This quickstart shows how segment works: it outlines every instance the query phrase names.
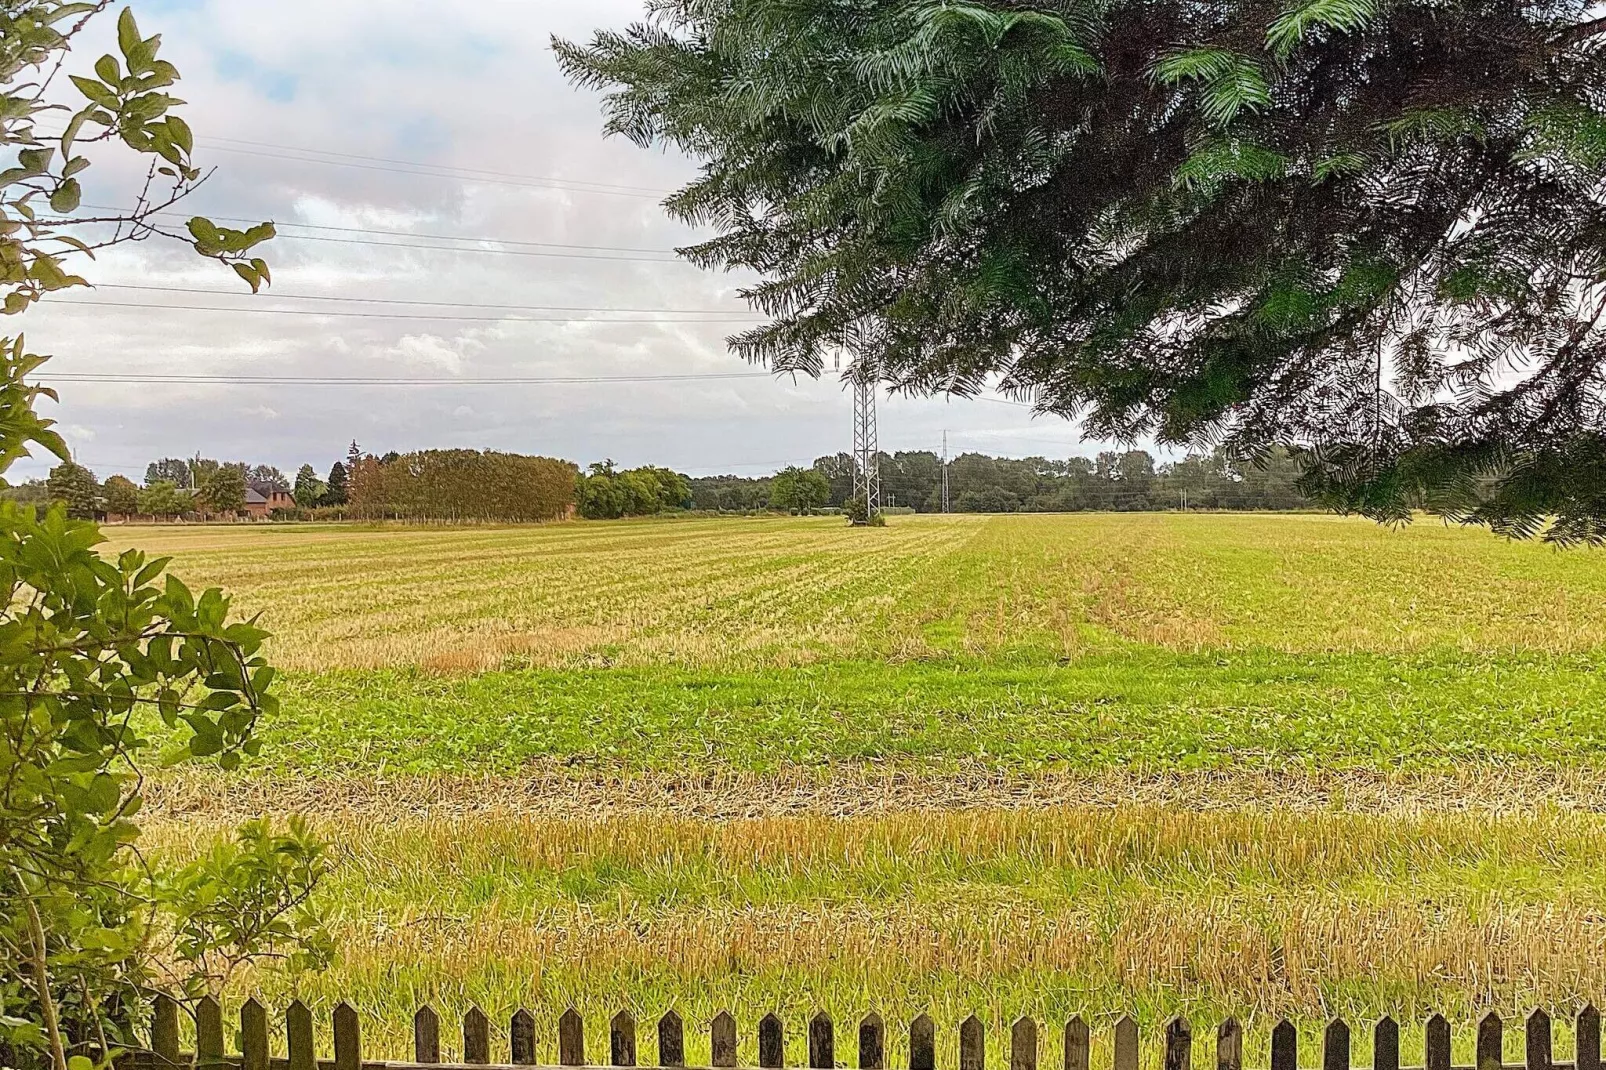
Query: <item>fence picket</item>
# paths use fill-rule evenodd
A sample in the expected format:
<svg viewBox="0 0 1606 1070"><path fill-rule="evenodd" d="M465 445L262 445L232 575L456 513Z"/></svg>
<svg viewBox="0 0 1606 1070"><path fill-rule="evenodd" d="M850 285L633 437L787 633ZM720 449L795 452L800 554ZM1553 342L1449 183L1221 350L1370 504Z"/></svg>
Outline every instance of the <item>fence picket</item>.
<svg viewBox="0 0 1606 1070"><path fill-rule="evenodd" d="M828 1013L820 1010L808 1023L808 1065L815 1070L829 1070L835 1066L834 1043L834 1024Z"/></svg>
<svg viewBox="0 0 1606 1070"><path fill-rule="evenodd" d="M1298 1070L1298 1038L1296 1028L1288 1021L1282 1018L1272 1030L1270 1046L1270 1070Z"/></svg>
<svg viewBox="0 0 1606 1070"><path fill-rule="evenodd" d="M1351 1054L1351 1031L1342 1018L1336 1018L1329 1022L1324 1031L1323 1042L1323 1070L1351 1070L1350 1060Z"/></svg>
<svg viewBox="0 0 1606 1070"><path fill-rule="evenodd" d="M1136 1021L1129 1016L1123 1016L1116 1024L1114 1032L1113 1070L1138 1070L1138 1031Z"/></svg>
<svg viewBox="0 0 1606 1070"><path fill-rule="evenodd" d="M426 1004L420 1007L415 1014L413 1023L414 1031L414 1061L421 1064L438 1064L440 1060L439 1017L432 1007Z"/></svg>
<svg viewBox="0 0 1606 1070"><path fill-rule="evenodd" d="M1163 1070L1191 1070L1192 1028L1186 1017L1178 1016L1169 1021L1165 1028L1165 1044L1163 1062Z"/></svg>
<svg viewBox="0 0 1606 1070"><path fill-rule="evenodd" d="M878 1014L871 1010L860 1022L858 1034L858 1062L859 1070L885 1070L885 1029L884 1022Z"/></svg>
<svg viewBox="0 0 1606 1070"><path fill-rule="evenodd" d="M1552 1024L1550 1016L1542 1009L1536 1009L1529 1016L1525 1024L1525 1050L1524 1057L1527 1070L1551 1070L1553 1064L1552 1053Z"/></svg>
<svg viewBox="0 0 1606 1070"><path fill-rule="evenodd" d="M912 1021L909 1029L910 1041L910 1070L935 1070L935 1029L933 1020L927 1014L923 1013Z"/></svg>
<svg viewBox="0 0 1606 1070"><path fill-rule="evenodd" d="M356 1011L348 1002L343 1001L335 1006L332 1016L334 1059L334 1070L361 1070L362 1062L360 1032L360 1025Z"/></svg>
<svg viewBox="0 0 1606 1070"><path fill-rule="evenodd" d="M1392 1017L1386 1016L1377 1022L1374 1028L1373 1051L1373 1070L1400 1070L1399 1026Z"/></svg>
<svg viewBox="0 0 1606 1070"><path fill-rule="evenodd" d="M1576 1044L1575 1051L1575 1062L1576 1070L1601 1070L1600 1019L1599 1013L1591 1004L1587 1004L1576 1014L1574 1026Z"/></svg>
<svg viewBox="0 0 1606 1070"><path fill-rule="evenodd" d="M961 1023L959 1037L959 1070L985 1070L985 1027L978 1017L972 1014Z"/></svg>
<svg viewBox="0 0 1606 1070"><path fill-rule="evenodd" d="M195 1014L196 1028L196 1066L214 1065L222 1061L225 1054L222 1021L222 1009L217 999L209 994L198 1001Z"/></svg>
<svg viewBox="0 0 1606 1070"><path fill-rule="evenodd" d="M471 1005L463 1020L463 1043L464 1063L474 1065L487 1065L490 1061L490 1025L488 1017L478 1006Z"/></svg>
<svg viewBox="0 0 1606 1070"><path fill-rule="evenodd" d="M1089 1070L1090 1058L1090 1029L1082 1017L1078 1015L1069 1020L1066 1024L1064 1032L1064 1070Z"/></svg>
<svg viewBox="0 0 1606 1070"><path fill-rule="evenodd" d="M1451 1070L1451 1032L1447 1020L1441 1015L1436 1013L1427 1019L1424 1030L1424 1070Z"/></svg>
<svg viewBox="0 0 1606 1070"><path fill-rule="evenodd" d="M1476 1046L1476 1070L1501 1070L1503 1063L1503 1021L1496 1012L1490 1011L1477 1023Z"/></svg>
<svg viewBox="0 0 1606 1070"><path fill-rule="evenodd" d="M737 1029L734 1017L727 1011L721 1011L712 1021L710 1026L711 1048L711 1066L718 1068L735 1067L737 1058Z"/></svg>
<svg viewBox="0 0 1606 1070"><path fill-rule="evenodd" d="M179 1053L178 1005L172 998L164 993L158 993L154 1000L151 1030L151 1047L153 1052L169 1063L177 1063Z"/></svg>
<svg viewBox="0 0 1606 1070"><path fill-rule="evenodd" d="M1242 1070L1243 1034L1241 1023L1234 1017L1229 1017L1217 1030L1217 1070Z"/></svg>
<svg viewBox="0 0 1606 1070"><path fill-rule="evenodd" d="M683 1022L677 1012L671 1009L660 1018L657 1029L658 1035L658 1066L663 1067L685 1067Z"/></svg>
<svg viewBox="0 0 1606 1070"><path fill-rule="evenodd" d="M363 1060L360 1020L355 1007L342 1000L332 1011L333 1059L320 1065L316 1055L313 1015L303 1001L293 1001L285 1011L287 1058L273 1059L267 1008L256 998L247 999L239 1011L239 1056L229 1056L219 1000L207 995L195 1002L195 1068L245 1070L367 1070ZM1505 1022L1491 1010L1477 1020L1473 1065L1459 1068L1452 1066L1452 1026L1441 1013L1425 1020L1422 1070L1504 1070ZM1523 1070L1557 1070L1553 1017L1540 1007L1523 1018ZM173 1065L180 1061L178 1003L163 993L153 997L149 1053ZM1561 1070L1602 1070L1600 1014L1587 1004L1574 1017L1575 1052L1572 1063L1559 1063ZM1008 1070L1041 1070L1040 1026L1032 1016L1021 1016L1010 1025ZM806 1022L807 1070L836 1070L834 1020L822 1009ZM609 1022L609 1065L623 1069L639 1066L637 1022L630 1010L620 1010ZM478 1006L464 1013L462 1067L491 1066L491 1021ZM428 1004L420 1006L413 1019L413 1063L423 1066L441 1065L440 1020ZM1186 1017L1177 1016L1164 1025L1161 1070L1192 1070L1193 1029ZM858 1023L858 1070L886 1070L886 1031L883 1019L871 1010ZM657 1067L685 1070L684 1022L672 1008L657 1019ZM1323 1030L1320 1070L1352 1070L1353 1032L1344 1018L1333 1018ZM710 1021L711 1067L729 1070L738 1066L737 1022L727 1010ZM986 1025L973 1013L958 1026L958 1070L986 1070ZM785 1070L785 1023L772 1011L758 1023L758 1069ZM564 1067L586 1067L583 1019L571 1006L558 1021L558 1064ZM1386 1015L1373 1026L1371 1070L1401 1070L1399 1024ZM936 1070L935 1023L923 1012L909 1024L909 1070ZM1065 1023L1062 1070L1090 1070L1091 1029L1080 1015ZM522 1008L510 1019L510 1064L536 1066L535 1018ZM1215 1070L1243 1070L1243 1027L1230 1016L1216 1031ZM1115 1023L1111 1070L1139 1070L1139 1030L1128 1014ZM1269 1070L1299 1070L1297 1029L1284 1018L1271 1031Z"/></svg>
<svg viewBox="0 0 1606 1070"><path fill-rule="evenodd" d="M784 1026L779 1016L772 1012L766 1015L759 1023L758 1036L759 1066L765 1070L777 1070L784 1066Z"/></svg>
<svg viewBox="0 0 1606 1070"><path fill-rule="evenodd" d="M627 1010L620 1010L610 1022L610 1052L611 1064L616 1067L633 1067L637 1065L636 1023L634 1018Z"/></svg>
<svg viewBox="0 0 1606 1070"><path fill-rule="evenodd" d="M247 1000L240 1011L242 1070L268 1070L269 1056L269 1045L267 1011L263 1004L253 997Z"/></svg>
<svg viewBox="0 0 1606 1070"><path fill-rule="evenodd" d="M537 1063L535 1036L535 1021L533 1013L521 1007L512 1017L510 1022L509 1049L511 1062L516 1065L533 1065Z"/></svg>
<svg viewBox="0 0 1606 1070"><path fill-rule="evenodd" d="M299 999L291 1003L286 1012L288 1070L317 1070L314 1051L314 1026L310 1009Z"/></svg>
<svg viewBox="0 0 1606 1070"><path fill-rule="evenodd" d="M1038 1028L1032 1017L1024 1016L1016 1021L1011 1028L1011 1051L1010 1064L1011 1070L1037 1070L1038 1058Z"/></svg>
<svg viewBox="0 0 1606 1070"><path fill-rule="evenodd" d="M559 1019L559 1063L564 1066L586 1066L585 1060L583 1020L575 1008L570 1006Z"/></svg>

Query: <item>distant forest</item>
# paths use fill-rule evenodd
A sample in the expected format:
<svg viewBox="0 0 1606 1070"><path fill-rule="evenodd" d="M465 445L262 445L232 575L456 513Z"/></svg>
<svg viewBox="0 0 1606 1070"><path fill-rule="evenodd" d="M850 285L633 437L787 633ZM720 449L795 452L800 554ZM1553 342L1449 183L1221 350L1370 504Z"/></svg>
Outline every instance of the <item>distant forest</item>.
<svg viewBox="0 0 1606 1070"><path fill-rule="evenodd" d="M1157 464L1147 451L1103 452L1094 457L1008 459L967 452L949 460L949 507L956 512L1139 511L1173 509L1248 510L1293 510L1317 508L1295 489L1299 468L1287 454L1278 450L1257 465L1233 461L1222 451ZM941 511L941 458L931 451L905 451L880 455L883 505L929 512ZM712 511L756 511L771 507L774 476L753 478L729 475L689 479L693 508ZM840 453L816 459L810 470L823 477L830 490L825 506L841 508L852 494L852 455Z"/></svg>

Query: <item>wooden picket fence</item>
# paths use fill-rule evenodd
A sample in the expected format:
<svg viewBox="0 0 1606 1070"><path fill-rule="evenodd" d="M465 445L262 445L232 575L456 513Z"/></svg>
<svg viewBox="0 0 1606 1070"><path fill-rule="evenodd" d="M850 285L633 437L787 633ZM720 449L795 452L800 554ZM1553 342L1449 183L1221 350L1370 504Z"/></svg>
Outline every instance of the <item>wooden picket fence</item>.
<svg viewBox="0 0 1606 1070"><path fill-rule="evenodd" d="M535 1017L522 1008L510 1018L506 1062L493 1062L491 1022L478 1007L470 1009L462 1020L462 1063L441 1064L441 1017L427 1005L415 1013L412 1063L364 1059L358 1013L345 1001L332 1010L332 1059L318 1059L313 1014L300 1000L289 1005L285 1017L285 1057L272 1056L267 1008L253 998L240 1011L240 1054L226 1052L222 1008L209 996L195 1006L196 1053L180 1051L179 1005L162 995L154 1004L149 1050L130 1053L121 1061L128 1070L162 1070L175 1066L217 1067L232 1070L380 1070L429 1066L467 1070L538 1066ZM1522 1063L1504 1063L1504 1021L1492 1011L1476 1023L1475 1064L1466 1070L1602 1070L1599 1012L1588 1005L1574 1017L1575 1049L1573 1061L1555 1061L1552 1050L1552 1020L1544 1010L1535 1010L1524 1022L1525 1058ZM1053 1057L1040 1063L1043 1035L1032 1018L1019 1018L1009 1030L1010 1070L1071 1070L1090 1070L1092 1029L1079 1015L1064 1025L1062 1043ZM583 1018L572 1007L558 1020L558 1067L637 1067L637 1022L623 1010L610 1020L608 1061L588 1061ZM833 1019L822 1011L805 1023L809 1070L834 1070L839 1064ZM1162 1070L1192 1070L1194 1031L1186 1019L1176 1018L1165 1024L1160 1038ZM886 1024L872 1012L858 1022L856 1064L862 1070L886 1070ZM1437 1013L1425 1022L1422 1070L1464 1070L1452 1065L1452 1036L1450 1023ZM685 1068L685 1023L672 1009L656 1021L658 1067ZM730 1012L721 1012L708 1023L712 1068L738 1067L738 1024ZM908 1070L937 1070L937 1028L924 1013L908 1026ZM1351 1028L1338 1018L1322 1030L1319 1070L1364 1070L1351 1064ZM957 1064L958 1070L986 1070L986 1026L974 1014L958 1026ZM766 1015L757 1025L758 1068L780 1070L785 1066L785 1024L776 1014ZM1402 1070L1399 1024L1387 1017L1373 1024L1371 1070ZM1215 1070L1244 1070L1244 1038L1241 1023L1231 1018L1215 1030ZM1270 1031L1269 1070L1300 1070L1299 1032L1284 1019ZM1139 1026L1130 1016L1114 1023L1112 1070L1139 1070Z"/></svg>

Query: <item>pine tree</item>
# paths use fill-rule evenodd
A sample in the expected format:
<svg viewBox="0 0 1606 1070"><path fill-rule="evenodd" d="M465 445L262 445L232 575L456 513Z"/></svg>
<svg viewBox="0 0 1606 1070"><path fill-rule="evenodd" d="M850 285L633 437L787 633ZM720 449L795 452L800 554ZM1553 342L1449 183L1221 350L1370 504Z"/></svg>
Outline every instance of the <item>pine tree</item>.
<svg viewBox="0 0 1606 1070"><path fill-rule="evenodd" d="M1515 535L1606 542L1606 132L1606 22L1587 1L1292 0L1201 4L1175 0L660 0L649 23L555 48L574 81L607 92L607 129L642 144L670 143L702 162L700 177L665 202L675 217L720 232L685 253L700 266L758 272L747 299L771 321L734 338L735 351L776 371L818 374L842 346L897 390L972 394L994 385L1100 437L1227 448L1239 459L1291 447L1306 490L1338 508L1396 521L1422 506Z"/></svg>

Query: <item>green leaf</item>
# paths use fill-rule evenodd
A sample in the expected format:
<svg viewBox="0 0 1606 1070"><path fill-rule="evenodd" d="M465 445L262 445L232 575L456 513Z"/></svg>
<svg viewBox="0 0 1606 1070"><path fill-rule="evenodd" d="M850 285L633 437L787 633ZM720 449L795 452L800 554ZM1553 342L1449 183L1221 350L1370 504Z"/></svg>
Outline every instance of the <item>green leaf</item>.
<svg viewBox="0 0 1606 1070"><path fill-rule="evenodd" d="M122 80L121 69L115 56L107 54L95 62L94 69L96 74L105 85L102 91L106 99L105 106L113 108ZM98 102L102 102L102 97L91 97ZM75 84L79 81L75 76ZM125 15L130 13L125 9ZM85 89L86 96L89 90Z"/></svg>
<svg viewBox="0 0 1606 1070"><path fill-rule="evenodd" d="M108 108L114 108L118 105L116 96L99 81L78 75L69 75L70 79L85 97L95 104Z"/></svg>
<svg viewBox="0 0 1606 1070"><path fill-rule="evenodd" d="M170 116L166 119L169 135L174 143L187 155L193 152L193 135L190 127L183 119L177 116Z"/></svg>
<svg viewBox="0 0 1606 1070"><path fill-rule="evenodd" d="M1285 9L1272 23L1267 32L1267 45L1279 59L1286 59L1314 28L1327 28L1340 33L1351 33L1365 26L1377 12L1377 0L1304 0Z"/></svg>
<svg viewBox="0 0 1606 1070"><path fill-rule="evenodd" d="M236 274L249 284L254 294L258 292L261 284L261 279L253 266L249 264L236 262L231 265Z"/></svg>
<svg viewBox="0 0 1606 1070"><path fill-rule="evenodd" d="M63 215L77 210L81 200L81 188L77 178L69 178L58 187L51 195L49 202L53 210Z"/></svg>
<svg viewBox="0 0 1606 1070"><path fill-rule="evenodd" d="M143 43L132 9L125 7L119 16L118 25L118 37L119 47L126 57Z"/></svg>

